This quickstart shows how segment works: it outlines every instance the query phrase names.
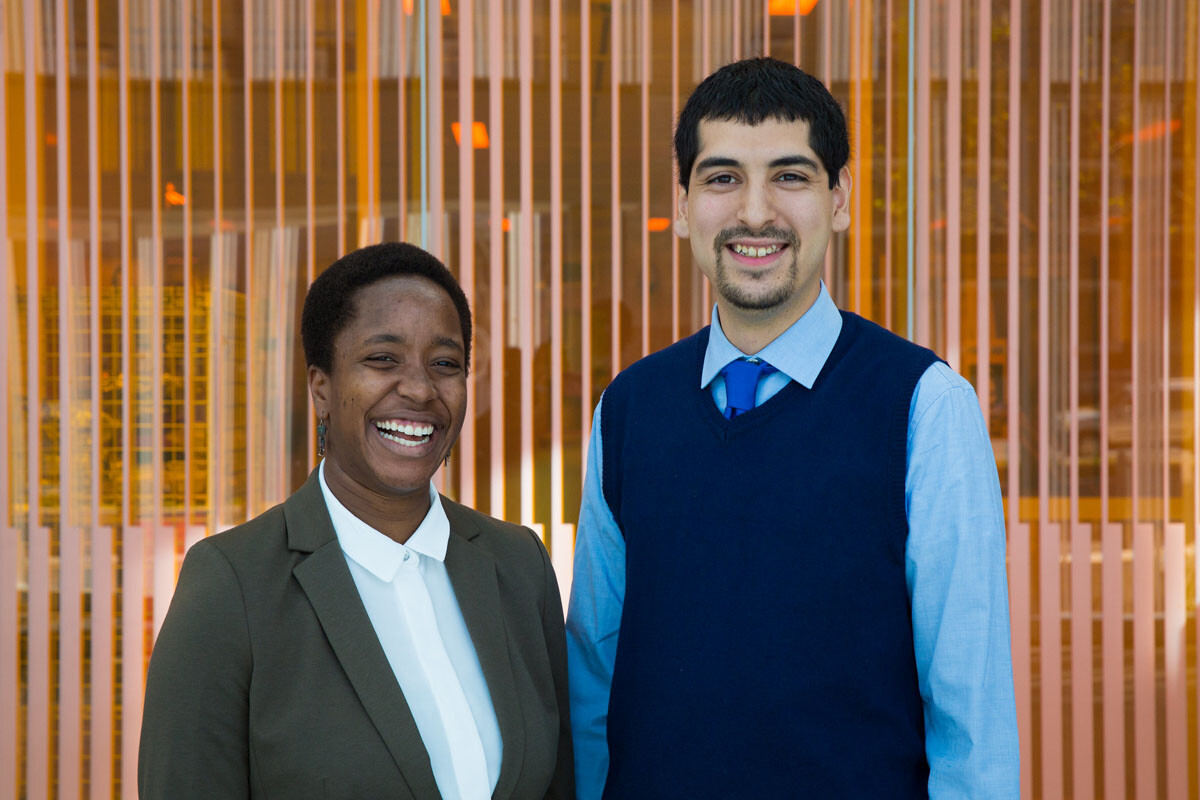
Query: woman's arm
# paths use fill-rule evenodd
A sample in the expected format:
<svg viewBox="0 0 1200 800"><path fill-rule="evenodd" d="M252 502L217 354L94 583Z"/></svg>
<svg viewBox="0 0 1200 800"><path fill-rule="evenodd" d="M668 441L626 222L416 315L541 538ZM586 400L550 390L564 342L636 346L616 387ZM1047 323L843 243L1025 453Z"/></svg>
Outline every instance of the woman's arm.
<svg viewBox="0 0 1200 800"><path fill-rule="evenodd" d="M252 658L242 591L236 573L226 556L210 541L201 541L187 552L176 589L149 663L139 754L139 793L142 800L193 798L249 798L250 792L248 737L248 697Z"/></svg>

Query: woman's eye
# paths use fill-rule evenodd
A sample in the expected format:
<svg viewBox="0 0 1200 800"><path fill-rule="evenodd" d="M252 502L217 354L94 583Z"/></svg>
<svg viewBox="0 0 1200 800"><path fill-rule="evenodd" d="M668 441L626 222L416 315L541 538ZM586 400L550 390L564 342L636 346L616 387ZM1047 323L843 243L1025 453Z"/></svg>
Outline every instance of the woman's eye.
<svg viewBox="0 0 1200 800"><path fill-rule="evenodd" d="M445 370L455 370L459 369L459 365L456 361L447 359L438 359L433 362L433 366Z"/></svg>

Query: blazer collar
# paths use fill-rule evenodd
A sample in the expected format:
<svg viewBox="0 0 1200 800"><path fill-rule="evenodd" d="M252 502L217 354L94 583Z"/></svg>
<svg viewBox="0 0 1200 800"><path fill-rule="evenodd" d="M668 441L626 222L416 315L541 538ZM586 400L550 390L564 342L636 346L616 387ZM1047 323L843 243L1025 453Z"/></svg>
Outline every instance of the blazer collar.
<svg viewBox="0 0 1200 800"><path fill-rule="evenodd" d="M303 486L283 504L289 549L310 554L296 565L292 572L305 592L338 659L415 797L439 797L430 761L413 718L362 603L335 534L314 469ZM501 770L493 797L510 797L519 776L524 745L524 727L517 696L494 559L489 550L474 542L482 533L475 514L443 497L442 501L450 524L451 534L444 562L489 688L503 743Z"/></svg>

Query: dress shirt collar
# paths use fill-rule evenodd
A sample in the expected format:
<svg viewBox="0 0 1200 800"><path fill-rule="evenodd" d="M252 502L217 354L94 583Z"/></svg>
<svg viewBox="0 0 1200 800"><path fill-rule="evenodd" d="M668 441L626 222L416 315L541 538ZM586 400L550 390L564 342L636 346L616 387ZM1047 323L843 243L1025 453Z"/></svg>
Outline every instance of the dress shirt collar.
<svg viewBox="0 0 1200 800"><path fill-rule="evenodd" d="M707 387L727 364L739 358L758 357L810 390L837 341L842 325L841 315L822 281L819 295L814 303L797 321L759 352L754 354L743 353L728 340L721 327L716 304L713 308L710 335L702 367L701 388Z"/></svg>
<svg viewBox="0 0 1200 800"><path fill-rule="evenodd" d="M343 505L330 490L324 476L324 461L322 461L319 473L321 487L339 544L346 555L381 580L389 583L401 565L406 550L413 550L421 555L444 561L448 544L450 526L438 493L431 482L430 487L431 506L426 516L405 544L400 544L358 518Z"/></svg>

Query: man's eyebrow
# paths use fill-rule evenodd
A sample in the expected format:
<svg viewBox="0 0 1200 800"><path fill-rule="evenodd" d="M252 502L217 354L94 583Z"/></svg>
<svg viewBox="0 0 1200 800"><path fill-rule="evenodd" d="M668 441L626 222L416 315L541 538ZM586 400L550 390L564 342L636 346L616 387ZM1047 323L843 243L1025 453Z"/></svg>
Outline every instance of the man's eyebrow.
<svg viewBox="0 0 1200 800"><path fill-rule="evenodd" d="M700 161L694 168L698 171L713 168L738 167L742 164L735 159L729 157L715 156L711 156Z"/></svg>
<svg viewBox="0 0 1200 800"><path fill-rule="evenodd" d="M778 158L770 162L769 167L774 168L789 166L798 166L808 168L819 172L821 168L817 162L807 156L799 155L791 155Z"/></svg>

